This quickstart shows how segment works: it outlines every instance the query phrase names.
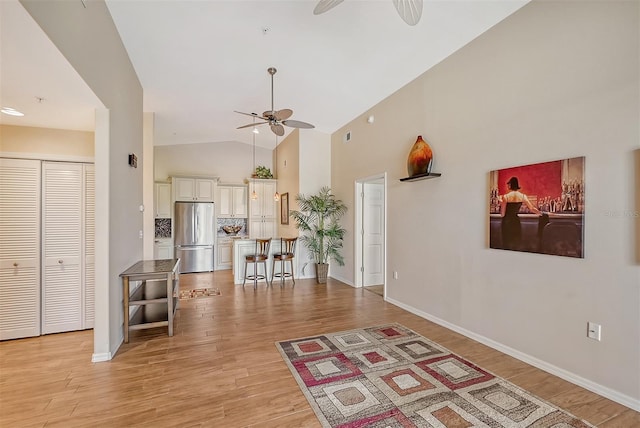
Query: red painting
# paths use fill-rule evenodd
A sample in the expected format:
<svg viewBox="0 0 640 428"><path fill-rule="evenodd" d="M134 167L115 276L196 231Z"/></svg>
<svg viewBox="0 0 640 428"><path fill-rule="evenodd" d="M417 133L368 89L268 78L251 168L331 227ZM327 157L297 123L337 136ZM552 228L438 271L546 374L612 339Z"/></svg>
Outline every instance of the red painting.
<svg viewBox="0 0 640 428"><path fill-rule="evenodd" d="M490 172L489 209L490 213L490 248L583 258L584 179L584 157L512 167Z"/></svg>

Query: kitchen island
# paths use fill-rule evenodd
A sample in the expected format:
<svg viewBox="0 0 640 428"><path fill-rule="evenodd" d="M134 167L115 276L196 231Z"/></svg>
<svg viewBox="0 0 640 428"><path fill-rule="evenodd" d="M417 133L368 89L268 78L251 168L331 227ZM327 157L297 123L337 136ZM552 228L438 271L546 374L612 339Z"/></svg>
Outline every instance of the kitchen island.
<svg viewBox="0 0 640 428"><path fill-rule="evenodd" d="M233 238L232 257L233 260L232 269L234 280L234 284L242 284L244 279L245 259L245 255L252 254L255 250L255 239L241 238ZM267 262L267 278L271 279L271 273L273 261L273 254L281 251L281 238L273 238L271 242L269 258ZM294 271L297 277L298 268L297 257L294 257L293 261ZM248 268L248 274L252 276L255 264L250 264ZM275 265L276 273L280 271L279 266Z"/></svg>
<svg viewBox="0 0 640 428"><path fill-rule="evenodd" d="M179 303L178 296L179 290L180 258L175 259L141 260L120 274L123 286L124 334L124 342L129 343L129 331L167 326L169 336L173 336L173 320ZM130 286L132 281L139 282L133 290Z"/></svg>

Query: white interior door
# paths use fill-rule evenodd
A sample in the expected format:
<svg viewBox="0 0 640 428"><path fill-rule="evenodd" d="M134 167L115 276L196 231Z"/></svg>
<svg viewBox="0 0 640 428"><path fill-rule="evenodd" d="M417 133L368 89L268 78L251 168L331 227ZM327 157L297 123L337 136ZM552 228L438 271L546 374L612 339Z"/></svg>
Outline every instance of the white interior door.
<svg viewBox="0 0 640 428"><path fill-rule="evenodd" d="M95 308L95 170L94 165L83 165L84 179L84 235L83 250L84 258L83 275L84 279L83 286L84 290L82 307L83 311L83 329L93 328L94 324Z"/></svg>
<svg viewBox="0 0 640 428"><path fill-rule="evenodd" d="M82 207L83 169L81 164L50 162L44 162L42 175L43 214L43 241L42 332L44 334L82 329L82 302L83 296L81 271L83 216Z"/></svg>
<svg viewBox="0 0 640 428"><path fill-rule="evenodd" d="M382 285L384 282L384 184L377 182L364 182L362 188L362 257L362 262L363 286Z"/></svg>
<svg viewBox="0 0 640 428"><path fill-rule="evenodd" d="M0 159L0 340L12 339L40 335L40 330L40 197L41 163L37 160Z"/></svg>

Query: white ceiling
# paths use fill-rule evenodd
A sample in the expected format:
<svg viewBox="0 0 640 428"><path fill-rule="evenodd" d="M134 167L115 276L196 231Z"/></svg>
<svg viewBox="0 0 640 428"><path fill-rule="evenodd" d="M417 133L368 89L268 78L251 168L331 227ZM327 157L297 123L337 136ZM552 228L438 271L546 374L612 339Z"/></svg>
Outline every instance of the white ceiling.
<svg viewBox="0 0 640 428"><path fill-rule="evenodd" d="M0 114L0 124L93 131L94 127L94 109L103 105L29 14L17 0L0 0L0 106L13 108L24 113L25 117L16 117Z"/></svg>
<svg viewBox="0 0 640 428"><path fill-rule="evenodd" d="M320 132L332 133L524 5L529 0L425 0L422 18L417 26L409 26L399 17L391 0L368 1L348 0L323 15L313 15L314 0L280 1L266 0L254 1L105 0L144 89L144 110L155 113L155 145L230 141L251 142L251 129L236 130L238 126L251 123L251 118L237 114L233 110L260 113L271 108L269 66L277 67L278 71L274 78L275 109L291 108L294 112L292 119L313 123ZM0 0L1 35L0 104L24 111L28 115L18 121L3 114L0 123L72 129L93 129L93 109L99 102L16 0ZM256 144L272 148L276 137L263 126ZM46 102L38 103L36 97L44 97Z"/></svg>

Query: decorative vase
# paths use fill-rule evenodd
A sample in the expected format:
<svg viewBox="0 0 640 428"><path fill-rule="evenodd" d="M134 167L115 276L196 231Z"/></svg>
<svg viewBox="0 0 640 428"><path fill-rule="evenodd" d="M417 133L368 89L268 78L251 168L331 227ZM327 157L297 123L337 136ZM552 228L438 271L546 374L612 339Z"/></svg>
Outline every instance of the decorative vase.
<svg viewBox="0 0 640 428"><path fill-rule="evenodd" d="M329 265L325 263L321 264L316 264L316 280L318 284L326 283L327 282L328 270Z"/></svg>
<svg viewBox="0 0 640 428"><path fill-rule="evenodd" d="M433 153L428 143L423 140L422 136L418 136L408 156L407 165L408 174L410 177L421 174L430 173L433 159Z"/></svg>

